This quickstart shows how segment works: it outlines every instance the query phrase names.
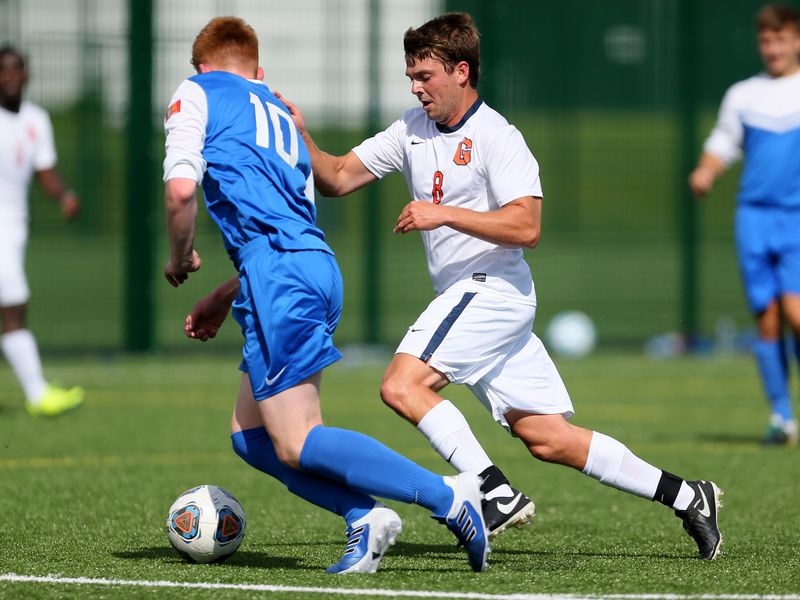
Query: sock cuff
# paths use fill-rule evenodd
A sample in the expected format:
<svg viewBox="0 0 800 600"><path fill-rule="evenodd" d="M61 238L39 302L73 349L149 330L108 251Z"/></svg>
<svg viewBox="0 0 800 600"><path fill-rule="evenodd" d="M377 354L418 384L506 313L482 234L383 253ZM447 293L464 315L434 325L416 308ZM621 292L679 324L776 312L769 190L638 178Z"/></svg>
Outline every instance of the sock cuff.
<svg viewBox="0 0 800 600"><path fill-rule="evenodd" d="M309 431L300 454L299 461L300 468L304 470L308 468L312 468L317 462L314 458L315 453L320 441L320 437L323 433L325 428L323 425L317 425Z"/></svg>
<svg viewBox="0 0 800 600"><path fill-rule="evenodd" d="M509 481L498 467L493 464L478 475L482 480L481 490L492 490L502 485L509 485Z"/></svg>
<svg viewBox="0 0 800 600"><path fill-rule="evenodd" d="M662 470L661 477L657 485L656 491L653 500L661 503L669 507L674 505L684 480L677 476L666 471Z"/></svg>

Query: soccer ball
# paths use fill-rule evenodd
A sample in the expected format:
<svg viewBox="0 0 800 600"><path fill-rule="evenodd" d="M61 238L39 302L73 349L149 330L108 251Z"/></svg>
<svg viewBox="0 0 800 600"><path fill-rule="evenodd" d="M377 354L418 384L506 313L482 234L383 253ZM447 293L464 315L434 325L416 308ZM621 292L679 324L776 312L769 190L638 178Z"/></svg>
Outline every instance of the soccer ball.
<svg viewBox="0 0 800 600"><path fill-rule="evenodd" d="M550 348L558 355L573 357L583 357L592 352L596 344L597 336L595 327L591 319L584 313L577 311L567 311L558 314L551 320L546 330L546 339Z"/></svg>
<svg viewBox="0 0 800 600"><path fill-rule="evenodd" d="M221 562L231 556L242 542L246 526L244 510L235 497L222 488L212 485L202 485L190 489L180 495L170 507L166 520L166 530L169 541L182 557L189 561L198 563Z"/></svg>

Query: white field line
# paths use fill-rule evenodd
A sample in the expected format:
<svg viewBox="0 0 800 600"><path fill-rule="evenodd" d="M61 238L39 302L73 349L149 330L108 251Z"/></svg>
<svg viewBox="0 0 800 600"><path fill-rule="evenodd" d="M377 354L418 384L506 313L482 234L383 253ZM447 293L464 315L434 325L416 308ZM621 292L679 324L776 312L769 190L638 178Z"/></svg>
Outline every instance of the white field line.
<svg viewBox="0 0 800 600"><path fill-rule="evenodd" d="M156 588L172 588L210 590L236 590L250 592L285 593L297 593L354 596L373 596L419 598L443 598L471 600L597 600L601 599L618 600L686 600L690 599L709 600L800 600L800 594L779 595L771 594L698 594L694 595L676 594L606 594L602 595L586 594L491 594L472 592L442 592L423 590L406 590L310 587L257 584L237 584L116 579L48 576L31 576L9 573L0 575L0 582L78 585Z"/></svg>

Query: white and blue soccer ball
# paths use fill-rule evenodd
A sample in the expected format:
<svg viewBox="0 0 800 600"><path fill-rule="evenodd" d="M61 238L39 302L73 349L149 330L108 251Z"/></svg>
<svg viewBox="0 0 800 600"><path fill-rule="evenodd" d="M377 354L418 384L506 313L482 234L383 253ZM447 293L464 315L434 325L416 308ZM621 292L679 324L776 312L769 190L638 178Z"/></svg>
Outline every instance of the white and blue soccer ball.
<svg viewBox="0 0 800 600"><path fill-rule="evenodd" d="M582 357L588 355L594 350L597 340L597 334L595 326L590 317L579 311L567 311L557 314L548 324L545 334L547 345L555 354L570 357Z"/></svg>
<svg viewBox="0 0 800 600"><path fill-rule="evenodd" d="M186 561L200 563L221 562L231 556L240 545L244 537L246 526L245 514L243 508L233 495L221 488L213 485L203 485L189 489L180 495L170 507L166 520L166 530L169 542Z"/></svg>

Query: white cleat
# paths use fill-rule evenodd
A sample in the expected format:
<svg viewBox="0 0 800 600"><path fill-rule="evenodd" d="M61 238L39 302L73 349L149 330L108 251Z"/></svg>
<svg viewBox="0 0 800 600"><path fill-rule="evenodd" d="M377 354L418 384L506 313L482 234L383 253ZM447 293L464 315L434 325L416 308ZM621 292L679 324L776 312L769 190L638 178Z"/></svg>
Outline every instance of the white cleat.
<svg viewBox="0 0 800 600"><path fill-rule="evenodd" d="M402 522L398 514L378 501L369 513L354 522L348 527L346 532L348 540L344 554L338 562L326 569L326 573L337 574L364 573L375 573L384 554L390 546L395 544L396 538L402 530Z"/></svg>

